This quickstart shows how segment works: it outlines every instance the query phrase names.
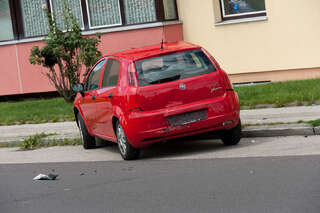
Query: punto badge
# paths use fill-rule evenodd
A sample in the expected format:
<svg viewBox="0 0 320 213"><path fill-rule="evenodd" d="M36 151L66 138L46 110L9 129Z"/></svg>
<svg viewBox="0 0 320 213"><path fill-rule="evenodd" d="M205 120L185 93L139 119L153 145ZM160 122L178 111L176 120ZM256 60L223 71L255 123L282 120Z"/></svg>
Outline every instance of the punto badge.
<svg viewBox="0 0 320 213"><path fill-rule="evenodd" d="M186 89L186 85L182 83L179 85L179 89L181 90L185 90Z"/></svg>

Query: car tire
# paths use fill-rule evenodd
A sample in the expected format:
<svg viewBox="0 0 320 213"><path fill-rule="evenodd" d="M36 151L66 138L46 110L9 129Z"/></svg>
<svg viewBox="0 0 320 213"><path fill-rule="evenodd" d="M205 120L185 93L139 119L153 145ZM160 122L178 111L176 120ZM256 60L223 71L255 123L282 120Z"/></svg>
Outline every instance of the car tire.
<svg viewBox="0 0 320 213"><path fill-rule="evenodd" d="M82 140L84 149L91 149L95 148L96 144L95 137L91 136L88 132L87 128L80 113L79 113L77 117L78 117L78 124L81 140Z"/></svg>
<svg viewBox="0 0 320 213"><path fill-rule="evenodd" d="M237 126L230 130L224 130L219 134L220 138L226 147L227 146L231 146L236 145L240 142L242 133L241 125L241 121L240 119L237 125Z"/></svg>
<svg viewBox="0 0 320 213"><path fill-rule="evenodd" d="M116 126L116 134L119 151L121 155L124 160L134 160L139 158L140 150L133 147L129 142L125 134L119 121L117 121Z"/></svg>

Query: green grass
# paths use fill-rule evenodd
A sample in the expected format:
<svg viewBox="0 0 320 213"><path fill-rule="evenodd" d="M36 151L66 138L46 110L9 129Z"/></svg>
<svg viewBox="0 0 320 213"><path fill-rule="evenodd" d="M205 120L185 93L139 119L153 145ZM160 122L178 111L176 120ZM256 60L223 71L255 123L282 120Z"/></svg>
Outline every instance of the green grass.
<svg viewBox="0 0 320 213"><path fill-rule="evenodd" d="M22 141L22 143L16 145L18 146L23 150L32 150L45 147L62 146L73 146L80 145L83 143L82 142L80 138L70 139L67 138L63 139L49 139L45 140L47 137L52 136L57 134L50 134L40 133L42 134L37 134L30 136ZM4 144L3 143L2 148L6 147L6 144ZM7 148L9 145L10 144L7 144Z"/></svg>
<svg viewBox="0 0 320 213"><path fill-rule="evenodd" d="M243 127L258 126L274 126L279 125L292 124L296 124L311 123L309 122L300 120L296 122L277 122L265 123L261 123L247 124L243 124L242 127L245 128Z"/></svg>
<svg viewBox="0 0 320 213"><path fill-rule="evenodd" d="M54 134L50 134L40 133L42 134L37 134L27 137L29 138L24 139L22 143L20 144L20 148L24 150L31 150L35 149L39 147L43 144L43 139L49 136L56 135Z"/></svg>
<svg viewBox="0 0 320 213"><path fill-rule="evenodd" d="M239 86L234 88L238 93L240 101L240 106L249 106L253 107L257 105L264 104L271 104L275 107L281 107L285 106L290 103L294 103L296 106L303 105L310 105L320 100L320 79L313 79L311 80L295 81L279 82L259 85L249 86Z"/></svg>
<svg viewBox="0 0 320 213"><path fill-rule="evenodd" d="M58 122L70 120L73 120L74 118L72 110L72 103L68 103L63 100L65 99L59 98L52 99L47 99L27 101L17 102L10 102L0 103L0 125L11 125L16 124L35 123Z"/></svg>
<svg viewBox="0 0 320 213"><path fill-rule="evenodd" d="M320 126L320 119L311 121L307 122L310 123L313 127L317 127Z"/></svg>

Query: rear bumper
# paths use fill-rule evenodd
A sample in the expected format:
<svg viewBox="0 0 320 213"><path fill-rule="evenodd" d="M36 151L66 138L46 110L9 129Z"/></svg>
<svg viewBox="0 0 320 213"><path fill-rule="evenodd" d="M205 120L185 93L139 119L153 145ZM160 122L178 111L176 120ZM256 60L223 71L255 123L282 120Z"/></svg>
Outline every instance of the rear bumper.
<svg viewBox="0 0 320 213"><path fill-rule="evenodd" d="M186 105L178 106L159 110L149 111L134 111L129 113L126 117L126 125L123 125L128 139L134 147L144 147L152 144L156 142L175 138L223 129L230 129L236 126L239 120L239 103L237 95L234 91L228 91L222 96L217 98L209 99ZM207 119L188 124L181 126L171 127L166 118L170 116L199 110L203 110L207 110Z"/></svg>

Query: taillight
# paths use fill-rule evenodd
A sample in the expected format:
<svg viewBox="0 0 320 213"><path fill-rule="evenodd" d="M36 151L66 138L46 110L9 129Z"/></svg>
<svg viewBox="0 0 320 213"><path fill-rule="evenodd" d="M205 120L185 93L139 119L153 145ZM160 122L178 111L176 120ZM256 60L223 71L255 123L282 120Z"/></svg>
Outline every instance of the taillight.
<svg viewBox="0 0 320 213"><path fill-rule="evenodd" d="M128 69L128 81L130 82L128 82L130 86L137 86L138 82L137 83L137 78L136 71L134 63L130 63Z"/></svg>
<svg viewBox="0 0 320 213"><path fill-rule="evenodd" d="M220 69L221 72L223 76L224 80L225 87L227 91L233 91L233 88L231 83L227 74L224 70Z"/></svg>

